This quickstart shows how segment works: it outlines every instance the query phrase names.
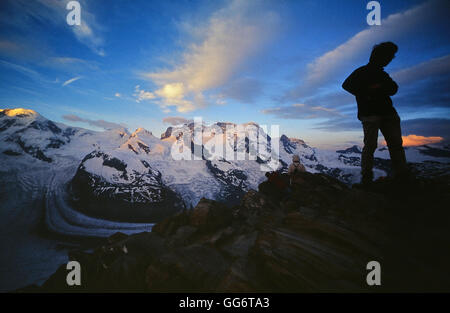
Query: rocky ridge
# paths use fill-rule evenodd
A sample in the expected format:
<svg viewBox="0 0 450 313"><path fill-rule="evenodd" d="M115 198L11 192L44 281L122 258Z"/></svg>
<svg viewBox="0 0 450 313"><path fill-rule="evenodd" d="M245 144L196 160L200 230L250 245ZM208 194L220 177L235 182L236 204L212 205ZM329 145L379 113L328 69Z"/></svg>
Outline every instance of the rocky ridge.
<svg viewBox="0 0 450 313"><path fill-rule="evenodd" d="M239 205L229 208L214 200L202 199L195 208L178 213L156 224L150 233L146 232L129 236L119 233L112 236L93 252L71 251L69 258L80 262L84 275L81 287L68 287L65 282L67 270L64 265L40 287L29 287L23 291L127 291L150 292L362 292L385 291L450 291L450 278L446 269L450 256L447 248L450 240L447 222L449 215L444 205L450 200L448 177L437 180L418 180L401 183L385 179L377 181L369 190L352 188L327 175L303 173L303 183L294 187L290 195L279 200L277 193L264 194L253 190L246 193ZM382 266L382 286L372 288L366 284L367 262L377 260Z"/></svg>

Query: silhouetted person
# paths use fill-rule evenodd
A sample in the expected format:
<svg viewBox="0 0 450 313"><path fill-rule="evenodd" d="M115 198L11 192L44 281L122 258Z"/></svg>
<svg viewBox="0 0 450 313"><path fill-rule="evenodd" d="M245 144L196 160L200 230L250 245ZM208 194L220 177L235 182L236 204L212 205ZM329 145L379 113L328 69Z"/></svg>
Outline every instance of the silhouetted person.
<svg viewBox="0 0 450 313"><path fill-rule="evenodd" d="M293 161L289 167L288 170L288 174L290 178L290 185L299 184L303 183L303 179L300 177L299 173L303 172L307 172L304 166L300 163L300 157L297 155L293 155L292 160Z"/></svg>
<svg viewBox="0 0 450 313"><path fill-rule="evenodd" d="M342 86L345 90L354 95L356 98L358 109L358 118L362 123L364 134L364 147L362 153L361 164L362 172L362 184L370 183L373 179L373 167L374 153L377 147L378 133L380 129L387 143L395 176L402 177L408 173L405 154L402 144L402 140L400 124L400 119L397 112L393 106L390 96L395 95L399 87L384 70L383 68L389 64L395 56L398 49L397 45L391 42L384 42L374 46L368 64L357 69L345 80Z"/></svg>

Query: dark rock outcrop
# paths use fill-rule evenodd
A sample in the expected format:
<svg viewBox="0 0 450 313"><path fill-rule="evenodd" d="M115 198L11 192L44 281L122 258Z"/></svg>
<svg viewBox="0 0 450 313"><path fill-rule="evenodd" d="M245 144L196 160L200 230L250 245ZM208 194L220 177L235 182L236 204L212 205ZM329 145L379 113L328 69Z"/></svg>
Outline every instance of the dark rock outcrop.
<svg viewBox="0 0 450 313"><path fill-rule="evenodd" d="M72 197L73 207L88 215L112 220L140 222L157 222L183 209L185 204L176 193L163 184L160 172L151 167L146 161L140 160L145 170L141 172L129 168L126 162L100 151L93 151L83 159L69 186ZM86 170L86 161L97 159L104 168L114 170L116 180L112 181Z"/></svg>
<svg viewBox="0 0 450 313"><path fill-rule="evenodd" d="M328 175L303 173L303 183L293 186L291 194L279 201L266 189L266 194L252 190L245 195L240 204L230 209L215 201L202 199L194 209L182 211L156 224L151 232L132 235L117 234L92 253L75 251L70 254L70 259L80 261L83 271L81 287L68 287L65 282L67 272L63 265L38 291L124 291L169 292L296 292L450 291L450 281L447 267L450 259L448 248L450 239L447 221L449 214L444 204L449 203L450 197L448 180L419 180L401 183L385 179L376 182L370 190L352 189ZM370 287L366 284L367 262L377 260L382 266L382 286Z"/></svg>

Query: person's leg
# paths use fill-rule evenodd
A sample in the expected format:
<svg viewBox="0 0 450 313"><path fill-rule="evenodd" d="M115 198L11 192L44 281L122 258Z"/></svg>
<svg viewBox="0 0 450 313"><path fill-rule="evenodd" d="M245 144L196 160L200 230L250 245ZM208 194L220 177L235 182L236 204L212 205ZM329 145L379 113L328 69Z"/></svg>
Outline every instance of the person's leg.
<svg viewBox="0 0 450 313"><path fill-rule="evenodd" d="M364 146L362 152L361 161L361 165L362 183L367 183L373 181L373 173L372 169L373 167L374 153L377 147L378 133L379 126L378 122L362 122L364 134Z"/></svg>
<svg viewBox="0 0 450 313"><path fill-rule="evenodd" d="M407 163L406 161L405 152L402 145L403 144L402 139L400 123L400 118L395 118L384 119L381 123L380 129L386 141L389 151L391 159L394 175L398 177L404 175L408 173Z"/></svg>

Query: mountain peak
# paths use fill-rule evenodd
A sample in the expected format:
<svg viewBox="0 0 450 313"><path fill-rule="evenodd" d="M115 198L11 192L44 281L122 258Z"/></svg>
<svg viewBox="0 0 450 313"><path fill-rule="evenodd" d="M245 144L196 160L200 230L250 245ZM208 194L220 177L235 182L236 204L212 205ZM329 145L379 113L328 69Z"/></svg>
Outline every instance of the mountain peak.
<svg viewBox="0 0 450 313"><path fill-rule="evenodd" d="M6 108L8 109L0 109L0 116L19 117L36 117L40 115L35 111L30 109L18 108L10 109Z"/></svg>
<svg viewBox="0 0 450 313"><path fill-rule="evenodd" d="M304 140L292 137L288 137L284 134L280 136L280 141L284 143L289 143L302 144L300 145L305 144Z"/></svg>
<svg viewBox="0 0 450 313"><path fill-rule="evenodd" d="M245 123L242 125L246 126L251 125L255 126L259 128L260 127L258 123L250 121L250 122Z"/></svg>
<svg viewBox="0 0 450 313"><path fill-rule="evenodd" d="M131 135L131 137L135 137L140 135L143 136L141 135L153 136L152 132L147 130L144 128L142 127L140 127L136 129Z"/></svg>
<svg viewBox="0 0 450 313"><path fill-rule="evenodd" d="M353 153L360 154L362 153L360 148L358 147L360 146L355 145L351 147L344 150L339 150L335 151L338 153L347 154Z"/></svg>

